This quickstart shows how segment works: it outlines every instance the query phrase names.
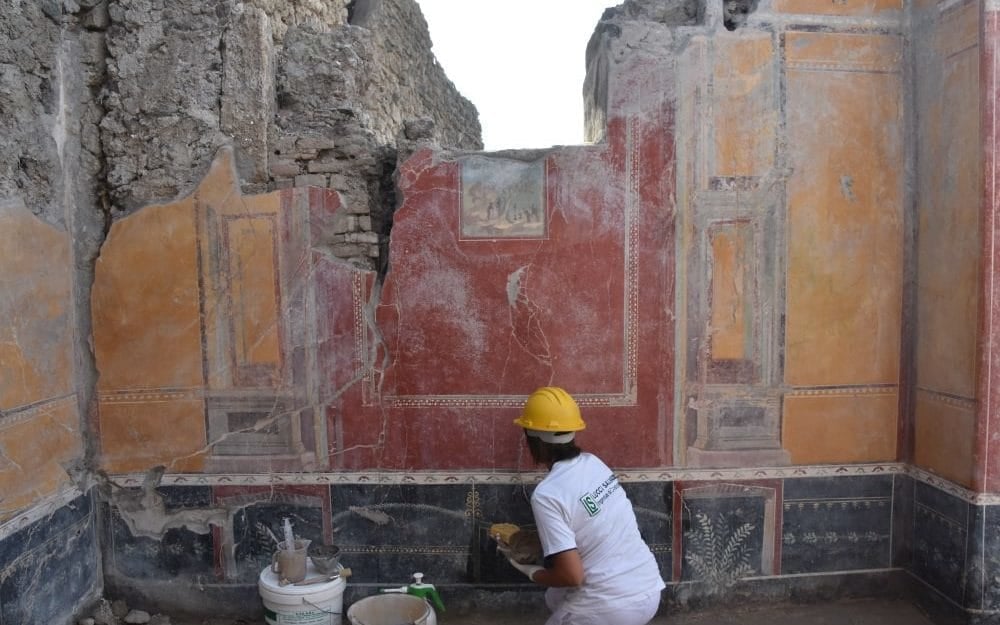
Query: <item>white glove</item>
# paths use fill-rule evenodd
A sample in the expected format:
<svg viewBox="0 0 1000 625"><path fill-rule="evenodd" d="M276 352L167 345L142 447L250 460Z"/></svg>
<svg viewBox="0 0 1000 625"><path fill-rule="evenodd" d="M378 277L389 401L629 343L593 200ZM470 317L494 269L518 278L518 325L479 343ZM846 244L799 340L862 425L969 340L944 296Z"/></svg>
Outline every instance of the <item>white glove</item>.
<svg viewBox="0 0 1000 625"><path fill-rule="evenodd" d="M512 566L527 576L529 580L533 581L533 575L544 568L542 566L531 564L522 564L517 562L512 558L508 557L508 560Z"/></svg>

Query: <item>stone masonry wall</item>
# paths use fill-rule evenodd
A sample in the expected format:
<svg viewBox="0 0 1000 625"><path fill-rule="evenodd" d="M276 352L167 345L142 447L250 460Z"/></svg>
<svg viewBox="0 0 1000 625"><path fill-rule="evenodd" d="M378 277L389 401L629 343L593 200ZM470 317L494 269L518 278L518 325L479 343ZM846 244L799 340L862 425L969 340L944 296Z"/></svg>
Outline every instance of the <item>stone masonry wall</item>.
<svg viewBox="0 0 1000 625"><path fill-rule="evenodd" d="M209 4L187 0L110 0L109 73L105 102L108 112L101 126L107 161L110 196L116 214L126 214L144 205L169 200L190 191L205 173L219 146L234 144L243 192L308 185L335 188L358 219L345 224L344 240L330 241L332 254L363 266L377 267L395 204L391 180L396 158L395 147L409 120L420 120L420 135L449 147L481 149L481 132L474 106L457 92L430 53L430 38L415 0L353 3L350 24L344 24L345 3L277 3L264 0L246 3L224 0Z"/></svg>
<svg viewBox="0 0 1000 625"><path fill-rule="evenodd" d="M299 25L308 24L331 27L345 24L347 20L347 5L350 3L345 0L247 0L245 4L262 10L271 20L274 38L276 42L282 41L288 29Z"/></svg>
<svg viewBox="0 0 1000 625"><path fill-rule="evenodd" d="M390 143L405 120L416 117L432 117L439 122L433 135L441 145L472 150L482 150L481 131L475 106L457 91L431 52L431 41L426 23L416 3L411 0L357 0L353 5L349 23L371 30L375 53L371 85L363 97L363 107L373 114L373 130L380 141Z"/></svg>

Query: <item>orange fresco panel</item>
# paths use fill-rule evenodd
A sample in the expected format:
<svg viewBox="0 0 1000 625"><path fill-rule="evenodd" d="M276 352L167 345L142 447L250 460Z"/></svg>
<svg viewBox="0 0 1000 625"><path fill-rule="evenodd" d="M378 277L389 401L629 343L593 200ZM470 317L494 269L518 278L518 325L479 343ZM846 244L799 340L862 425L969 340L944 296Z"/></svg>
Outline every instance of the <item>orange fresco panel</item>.
<svg viewBox="0 0 1000 625"><path fill-rule="evenodd" d="M38 414L22 421L18 421L0 428L0 458L4 459L0 467L0 491L3 495L0 505L0 519L55 493L62 487L72 483L63 466L83 456L82 438L75 397L44 406Z"/></svg>
<svg viewBox="0 0 1000 625"><path fill-rule="evenodd" d="M197 471L203 468L206 450L205 411L204 402L200 400L179 400L171 401L136 403L101 403L100 414L102 468L110 473L143 471L157 465L166 465L168 473Z"/></svg>
<svg viewBox="0 0 1000 625"><path fill-rule="evenodd" d="M971 50L953 56L944 63L944 88L937 91L935 101L928 103L928 114L922 116L918 182L919 190L917 253L917 310L918 330L916 334L917 386L968 398L975 398L977 359L977 332L981 254L979 213L981 180L979 125L978 107L979 89L979 65L977 51Z"/></svg>
<svg viewBox="0 0 1000 625"><path fill-rule="evenodd" d="M712 360L740 360L747 357L746 343L747 317L748 310L745 291L745 264L748 259L748 241L736 227L713 232L711 242L713 267L712 274L711 341Z"/></svg>
<svg viewBox="0 0 1000 625"><path fill-rule="evenodd" d="M228 214L242 212L242 197L240 193L232 152L224 150L218 153L205 177L201 180L194 194L195 201L202 206L210 206L221 214Z"/></svg>
<svg viewBox="0 0 1000 625"><path fill-rule="evenodd" d="M975 410L971 407L964 407L937 401L931 396L918 391L915 412L915 435L914 464L970 488L973 480L973 452L975 437Z"/></svg>
<svg viewBox="0 0 1000 625"><path fill-rule="evenodd" d="M148 207L115 223L98 259L92 297L93 329L100 388L108 390L134 388L188 387L202 385L202 359L199 299L197 239L193 208L190 200L182 200L173 204Z"/></svg>
<svg viewBox="0 0 1000 625"><path fill-rule="evenodd" d="M899 75L849 71L790 69L788 73L788 134L793 173L788 183L786 365L786 382L801 386L847 384L897 383L898 379L902 274L902 123ZM859 46L862 51L879 47L870 42ZM822 35L826 44L839 37L857 37Z"/></svg>
<svg viewBox="0 0 1000 625"><path fill-rule="evenodd" d="M959 52L978 46L980 25L980 7L978 3L971 2L966 5L949 12L942 17L936 26L934 34L934 47L941 56L946 57L951 56Z"/></svg>
<svg viewBox="0 0 1000 625"><path fill-rule="evenodd" d="M280 361L280 328L277 322L280 312L277 287L280 252L280 238L276 229L281 201L279 192L255 196L240 195L230 152L221 152L193 196L202 230L206 235L200 240L202 259L202 288L204 295L207 385L214 389L277 384ZM252 370L247 376L244 367Z"/></svg>
<svg viewBox="0 0 1000 625"><path fill-rule="evenodd" d="M858 16L874 15L888 11L900 11L902 7L902 0L774 0L772 5L774 12L798 14Z"/></svg>
<svg viewBox="0 0 1000 625"><path fill-rule="evenodd" d="M719 176L761 176L773 167L777 107L773 69L774 53L771 35L767 35L729 39L724 37L717 38L717 56L714 73L715 133L716 164L714 173Z"/></svg>
<svg viewBox="0 0 1000 625"><path fill-rule="evenodd" d="M790 66L807 65L812 69L834 71L899 71L902 58L902 43L900 37L888 35L800 32L788 32L785 41L785 53L786 61ZM835 83L848 78L837 74L824 76L823 82ZM789 96L794 95L796 90L789 84Z"/></svg>
<svg viewBox="0 0 1000 625"><path fill-rule="evenodd" d="M210 209L217 216L244 216L264 214L275 214L279 211L281 202L280 191L261 195L243 196L240 192L231 152L224 150L219 152L210 169L193 194L193 198L200 213Z"/></svg>
<svg viewBox="0 0 1000 625"><path fill-rule="evenodd" d="M896 455L897 425L897 392L882 394L869 394L834 396L786 396L784 400L782 435L782 447L790 453L792 464L883 462L895 461Z"/></svg>
<svg viewBox="0 0 1000 625"><path fill-rule="evenodd" d="M0 409L6 410L68 394L73 388L72 340L75 325L70 305L72 287L69 237L66 233L41 221L22 206L0 207L0 331Z"/></svg>
<svg viewBox="0 0 1000 625"><path fill-rule="evenodd" d="M235 219L228 222L229 244L229 277L231 290L233 339L237 364L269 364L278 365L280 361L279 340L279 306L276 279L275 236L273 220L264 217Z"/></svg>

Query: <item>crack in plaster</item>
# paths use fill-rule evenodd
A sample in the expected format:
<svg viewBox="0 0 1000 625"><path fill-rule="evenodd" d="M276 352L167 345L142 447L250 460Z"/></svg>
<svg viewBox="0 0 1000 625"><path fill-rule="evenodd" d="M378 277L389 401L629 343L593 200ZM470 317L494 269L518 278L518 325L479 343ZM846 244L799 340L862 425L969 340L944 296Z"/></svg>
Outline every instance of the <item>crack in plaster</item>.
<svg viewBox="0 0 1000 625"><path fill-rule="evenodd" d="M511 328L511 338L530 356L549 369L549 383L553 379L554 373L553 355L546 335L539 320L539 308L528 295L527 290L528 271L534 263L528 263L508 275L506 288ZM508 350L508 362L510 358L510 350ZM503 371L506 372L506 363Z"/></svg>

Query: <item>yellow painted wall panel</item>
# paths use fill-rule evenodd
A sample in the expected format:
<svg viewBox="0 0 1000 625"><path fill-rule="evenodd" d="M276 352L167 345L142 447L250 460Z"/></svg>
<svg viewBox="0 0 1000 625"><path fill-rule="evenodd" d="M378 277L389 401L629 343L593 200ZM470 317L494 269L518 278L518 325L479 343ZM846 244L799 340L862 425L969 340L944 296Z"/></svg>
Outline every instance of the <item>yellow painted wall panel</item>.
<svg viewBox="0 0 1000 625"><path fill-rule="evenodd" d="M738 227L728 227L712 233L711 247L712 257L711 344L712 360L740 360L748 357L747 340L748 313L752 312L748 306L745 279L745 273L752 250L752 239Z"/></svg>
<svg viewBox="0 0 1000 625"><path fill-rule="evenodd" d="M953 9L942 15L934 30L934 49L940 57L946 58L978 46L981 16L979 3L973 2L967 2L966 4ZM960 95L968 95L964 93Z"/></svg>
<svg viewBox="0 0 1000 625"><path fill-rule="evenodd" d="M970 398L976 397L977 333L981 252L980 241L981 142L979 138L979 62L978 47L957 54L942 62L943 89L930 91L933 100L925 103L926 113L921 115L918 168L917 301L916 366L918 387Z"/></svg>
<svg viewBox="0 0 1000 625"><path fill-rule="evenodd" d="M269 364L277 367L280 363L279 309L277 276L276 235L274 221L265 217L248 217L228 221L229 276L231 288L232 317L234 349L238 364Z"/></svg>
<svg viewBox="0 0 1000 625"><path fill-rule="evenodd" d="M860 34L804 32L788 32L785 37L785 60L789 68L835 71L886 72L900 71L902 58L902 42L899 36ZM788 92L790 97L796 95L799 89L789 84ZM846 77L828 75L829 82L835 83Z"/></svg>
<svg viewBox="0 0 1000 625"><path fill-rule="evenodd" d="M0 428L0 515L1 520L34 503L57 492L73 482L64 467L83 455L83 450L80 423L75 396L43 406L29 418L12 422Z"/></svg>
<svg viewBox="0 0 1000 625"><path fill-rule="evenodd" d="M186 199L173 204L149 207L114 224L97 263L95 282L92 293L93 330L100 390L142 388L187 388L200 386L203 381L196 228L192 202Z"/></svg>
<svg viewBox="0 0 1000 625"><path fill-rule="evenodd" d="M201 267L208 386L213 389L270 386L279 383L281 366L281 336L280 299L278 281L282 251L279 193L250 196L240 195L231 155L223 152L193 195L203 234L199 242L203 261Z"/></svg>
<svg viewBox="0 0 1000 625"><path fill-rule="evenodd" d="M896 460L897 426L897 392L881 394L836 395L818 396L786 396L784 401L782 435L782 447L790 454L792 464L890 462Z"/></svg>
<svg viewBox="0 0 1000 625"><path fill-rule="evenodd" d="M792 172L788 185L787 257L786 382L797 386L898 383L903 249L902 212L902 118L899 74L857 71L858 59L878 66L879 58L870 56L873 50L895 50L884 36L816 35L820 42L811 42L798 52L811 48L810 64L788 71L788 133ZM832 68L815 53L820 50L833 57L840 50L850 72ZM892 65L897 62L889 53L883 64Z"/></svg>
<svg viewBox="0 0 1000 625"><path fill-rule="evenodd" d="M775 56L773 43L769 32L759 35L734 37L720 36L716 39L717 53L713 79L715 111L715 175L729 177L762 176L773 167L778 106L775 93L774 70Z"/></svg>
<svg viewBox="0 0 1000 625"><path fill-rule="evenodd" d="M901 0L774 0L772 5L774 12L798 14L829 15L856 16L877 15L889 11L899 11L903 8Z"/></svg>
<svg viewBox="0 0 1000 625"><path fill-rule="evenodd" d="M73 390L73 341L74 321L70 306L72 286L69 236L64 232L39 220L22 205L0 206L0 409L6 410L65 395Z"/></svg>
<svg viewBox="0 0 1000 625"><path fill-rule="evenodd" d="M102 450L102 468L111 473L143 471L157 465L166 465L168 472L200 471L203 467L206 450L205 411L204 402L199 399L157 401L150 399L143 402L127 403L102 403L100 411L100 423Z"/></svg>
<svg viewBox="0 0 1000 625"><path fill-rule="evenodd" d="M914 464L970 488L973 482L973 448L975 437L975 411L973 407L957 405L936 399L933 395L918 391L916 399L915 416L915 437Z"/></svg>

